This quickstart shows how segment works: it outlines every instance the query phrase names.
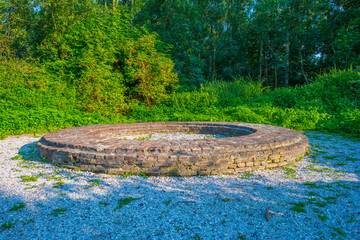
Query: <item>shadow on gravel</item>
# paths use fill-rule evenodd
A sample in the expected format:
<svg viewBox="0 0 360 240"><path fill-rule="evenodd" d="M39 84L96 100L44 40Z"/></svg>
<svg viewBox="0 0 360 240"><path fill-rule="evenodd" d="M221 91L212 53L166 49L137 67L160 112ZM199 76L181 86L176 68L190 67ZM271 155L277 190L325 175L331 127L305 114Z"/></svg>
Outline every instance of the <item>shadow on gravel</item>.
<svg viewBox="0 0 360 240"><path fill-rule="evenodd" d="M359 172L353 180L341 181L332 177L325 181L306 181L289 177L283 170L274 170L277 174L267 174L257 173L234 176L220 176L179 178L173 177L149 177L133 176L127 177L81 172L55 167L51 164L42 162L37 156L36 141L21 147L18 154L24 156L19 160L18 170L24 170L29 177L37 177L36 181L22 181L27 178L15 177L17 183L12 186L1 186L0 197L0 239L59 239L65 236L71 239L243 239L319 239L343 238L352 239L359 235L360 210ZM334 171L348 169L342 165L333 165ZM317 157L321 164L329 159ZM313 172L329 174L321 170ZM22 208L18 206L22 203L26 205Z"/></svg>

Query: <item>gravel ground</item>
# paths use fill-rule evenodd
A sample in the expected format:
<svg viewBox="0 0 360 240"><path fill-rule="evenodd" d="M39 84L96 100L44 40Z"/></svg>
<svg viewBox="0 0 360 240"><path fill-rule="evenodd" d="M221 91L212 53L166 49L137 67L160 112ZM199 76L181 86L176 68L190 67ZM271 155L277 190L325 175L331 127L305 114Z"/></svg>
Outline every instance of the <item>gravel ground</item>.
<svg viewBox="0 0 360 240"><path fill-rule="evenodd" d="M189 177L185 178L169 177L115 176L74 171L57 167L38 159L36 141L40 138L27 135L9 137L0 141L0 239L188 239L360 239L360 142L331 135L310 132L305 134L309 137L312 151L306 157L292 165L284 168L230 176Z"/></svg>

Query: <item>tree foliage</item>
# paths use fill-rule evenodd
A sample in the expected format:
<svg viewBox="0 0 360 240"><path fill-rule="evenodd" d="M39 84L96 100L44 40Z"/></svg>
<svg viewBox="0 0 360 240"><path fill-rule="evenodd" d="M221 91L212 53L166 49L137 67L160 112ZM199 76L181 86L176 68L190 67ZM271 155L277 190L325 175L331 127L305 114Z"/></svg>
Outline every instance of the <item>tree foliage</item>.
<svg viewBox="0 0 360 240"><path fill-rule="evenodd" d="M357 1L333 0L266 0L252 1L220 0L192 1L186 0L174 1L170 0L164 1L147 0L145 5L136 16L136 22L158 32L162 40L174 46L171 53L180 77L187 84L197 84L207 80L221 79L230 80L235 76L244 76L249 75L256 79L265 79L266 84L274 87L307 84L319 73L326 72L333 68L342 69L348 68L352 65L359 66L359 24L360 8Z"/></svg>
<svg viewBox="0 0 360 240"><path fill-rule="evenodd" d="M76 89L77 93L77 108L90 112L99 112L106 115L127 113L132 105L142 102L150 106L165 98L171 91L174 83L177 82L177 75L173 72L174 64L166 55L165 51L166 47L158 38L155 33L149 33L143 29L131 27L131 18L129 9L125 6L120 5L107 7L89 0L83 1L59 1L50 0L38 2L38 6L33 3L15 1L10 3L11 7L7 10L11 12L17 12L17 9L26 9L30 6L35 9L24 17L24 21L12 25L24 30L22 35L26 36L19 46L13 47L23 59L29 59L39 63L45 65L49 72L60 75L67 85ZM10 33L15 42L20 38L17 34ZM22 23L32 21L31 27Z"/></svg>

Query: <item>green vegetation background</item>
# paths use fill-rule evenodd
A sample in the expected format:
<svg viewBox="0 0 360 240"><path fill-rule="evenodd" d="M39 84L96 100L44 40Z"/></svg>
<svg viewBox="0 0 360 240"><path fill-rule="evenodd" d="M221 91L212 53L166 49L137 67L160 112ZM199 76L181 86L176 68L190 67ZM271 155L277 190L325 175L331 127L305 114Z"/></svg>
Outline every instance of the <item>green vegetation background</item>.
<svg viewBox="0 0 360 240"><path fill-rule="evenodd" d="M141 103L132 106L132 110L126 115L115 114L106 116L100 113L83 111L77 107L76 91L71 87L66 86L58 76L50 74L40 67L32 68L25 73L18 69L20 65L8 63L12 66L1 66L1 79L13 79L10 85L8 81L1 81L0 130L1 137L18 134L45 132L63 128L93 124L162 121L229 121L268 124L300 130L320 130L356 136L360 136L360 74L358 70L334 71L320 76L310 85L272 90L263 86L261 82L253 81L249 79L237 79L232 82L215 81L203 85L197 90L173 93L156 105L151 107ZM41 86L29 83L29 78L36 82L40 81L46 83ZM21 67L26 68L26 64L22 63Z"/></svg>
<svg viewBox="0 0 360 240"><path fill-rule="evenodd" d="M170 36L159 27L163 22L151 23L152 15L159 11L156 1L143 1L143 13L128 2L114 6L105 2L83 1L77 5L56 5L55 1L50 0L37 11L27 2L6 1L1 7L0 50L0 138L17 134L47 132L63 128L95 124L160 121L207 121L248 122L275 125L300 130L318 130L360 137L360 89L359 52L360 26L359 17L342 21L337 28L339 33L332 43L338 50L335 55L316 63L313 56L319 48L312 47L313 42L306 37L300 39L307 50L297 52L296 48L281 53L289 35L278 36L276 41L266 43L263 36L272 32L255 32L251 39L234 37L255 44L246 47L248 53L219 51L215 62L215 50L227 41L218 36L211 27L206 31L215 38L203 37L204 42L188 42L192 37L183 34L200 30L196 28L175 32L175 25L172 25L174 34ZM255 6L259 14L254 16L251 24L255 30L260 13L266 14L266 4L271 4L269 0ZM167 11L183 9L185 1L169 4ZM244 62L229 62L228 66L219 64L231 56ZM282 77L293 81L285 81L282 88L273 85ZM21 20L27 16L32 23L28 25ZM294 36L308 28L299 24L299 31ZM344 7L346 11L354 12L352 8ZM230 48L235 50L242 44L235 45ZM176 26L184 27L179 19ZM319 41L319 46L330 39ZM348 25L350 30L342 35ZM276 62L265 61L268 57ZM229 66L232 73L226 74ZM292 56L291 62L285 59ZM189 13L177 11L185 15ZM341 47L347 41L348 45Z"/></svg>

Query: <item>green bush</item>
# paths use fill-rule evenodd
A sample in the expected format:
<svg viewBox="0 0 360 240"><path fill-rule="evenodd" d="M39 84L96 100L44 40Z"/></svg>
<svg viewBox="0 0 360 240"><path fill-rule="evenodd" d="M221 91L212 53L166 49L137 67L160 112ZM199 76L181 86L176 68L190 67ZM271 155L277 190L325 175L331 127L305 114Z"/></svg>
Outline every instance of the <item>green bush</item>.
<svg viewBox="0 0 360 240"><path fill-rule="evenodd" d="M1 61L0 67L0 138L13 134L45 132L67 127L105 123L112 123L126 121L126 118L114 115L108 117L98 113L88 113L77 108L78 100L76 96L76 90L69 84L63 81L58 75L50 73L42 66L39 66L19 60L11 60L9 61Z"/></svg>
<svg viewBox="0 0 360 240"><path fill-rule="evenodd" d="M319 77L310 85L299 87L278 89L271 91L263 87L261 83L249 80L243 80L239 79L232 82L212 82L204 85L198 90L187 92L176 93L168 100L151 109L144 107L140 107L127 116L135 121L225 121L248 122L273 125L300 130L321 130L360 136L359 132L360 80L359 71L351 69L347 71L334 71Z"/></svg>
<svg viewBox="0 0 360 240"><path fill-rule="evenodd" d="M64 32L55 32L46 37L37 51L40 61L46 66L49 71L62 77L63 81L72 86L76 89L77 107L83 111L100 113L106 116L126 114L135 105L142 102L150 106L167 97L173 88L173 84L178 81L177 75L173 70L174 64L162 51L157 50L165 47L155 34L151 34L142 29L130 27L131 19L126 7L120 6L114 9L103 8L94 2L93 9L80 18L74 18L71 29L64 26Z"/></svg>

